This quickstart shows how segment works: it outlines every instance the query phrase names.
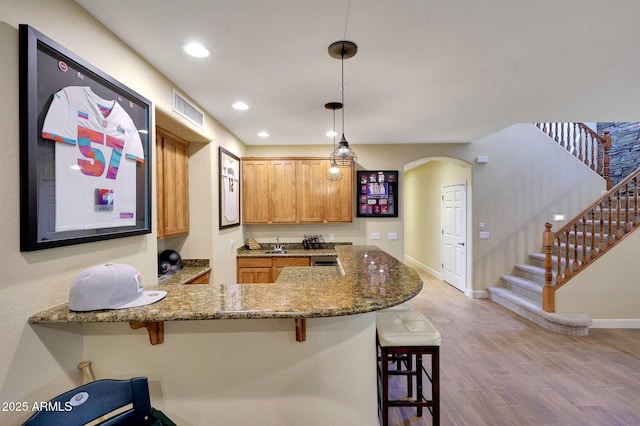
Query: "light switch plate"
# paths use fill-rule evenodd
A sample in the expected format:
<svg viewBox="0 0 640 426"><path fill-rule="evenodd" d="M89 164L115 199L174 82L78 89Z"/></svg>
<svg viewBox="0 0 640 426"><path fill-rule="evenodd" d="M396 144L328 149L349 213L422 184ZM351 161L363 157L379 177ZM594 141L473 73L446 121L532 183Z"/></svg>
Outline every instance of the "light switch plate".
<svg viewBox="0 0 640 426"><path fill-rule="evenodd" d="M395 233L388 233L388 237L387 235L388 240L397 240L398 238L398 234L394 232Z"/></svg>
<svg viewBox="0 0 640 426"><path fill-rule="evenodd" d="M372 232L370 238L372 240L380 240L381 238L381 234L378 232Z"/></svg>
<svg viewBox="0 0 640 426"><path fill-rule="evenodd" d="M490 239L490 232L488 231L481 231L479 237L481 239L487 240Z"/></svg>

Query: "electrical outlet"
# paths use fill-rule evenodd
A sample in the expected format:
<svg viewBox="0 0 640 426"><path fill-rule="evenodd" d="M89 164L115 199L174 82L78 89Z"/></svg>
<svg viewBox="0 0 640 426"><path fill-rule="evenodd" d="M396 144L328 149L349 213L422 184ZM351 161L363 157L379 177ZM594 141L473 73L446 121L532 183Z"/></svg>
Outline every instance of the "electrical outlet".
<svg viewBox="0 0 640 426"><path fill-rule="evenodd" d="M372 232L370 238L372 240L380 240L381 238L381 234L378 232Z"/></svg>
<svg viewBox="0 0 640 426"><path fill-rule="evenodd" d="M235 246L235 241L236 240L232 239L230 241L230 249L233 249Z"/></svg>
<svg viewBox="0 0 640 426"><path fill-rule="evenodd" d="M334 233L330 233L329 235L329 239L330 241L334 241L335 239Z"/></svg>
<svg viewBox="0 0 640 426"><path fill-rule="evenodd" d="M398 238L398 234L394 232L392 233L388 233L388 237L387 235L388 240L397 240Z"/></svg>

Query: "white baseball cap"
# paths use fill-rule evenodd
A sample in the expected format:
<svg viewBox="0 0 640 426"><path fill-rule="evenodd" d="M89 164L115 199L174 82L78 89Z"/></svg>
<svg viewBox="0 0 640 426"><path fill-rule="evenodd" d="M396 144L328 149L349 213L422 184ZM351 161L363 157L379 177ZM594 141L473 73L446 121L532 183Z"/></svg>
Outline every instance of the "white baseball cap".
<svg viewBox="0 0 640 426"><path fill-rule="evenodd" d="M143 291L142 276L134 267L124 264L104 264L89 268L81 272L74 280L70 287L69 300L69 309L73 311L88 311L108 309L120 309L144 306L159 301L167 295L166 291L155 290L151 291Z"/></svg>

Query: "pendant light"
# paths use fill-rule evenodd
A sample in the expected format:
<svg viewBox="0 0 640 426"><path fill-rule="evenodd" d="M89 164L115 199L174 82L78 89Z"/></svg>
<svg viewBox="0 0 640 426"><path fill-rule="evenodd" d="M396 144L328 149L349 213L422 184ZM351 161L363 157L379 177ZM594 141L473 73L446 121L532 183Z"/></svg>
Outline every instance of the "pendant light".
<svg viewBox="0 0 640 426"><path fill-rule="evenodd" d="M327 180L332 181L340 181L343 177L343 173L336 163L335 159L331 159L330 167L327 172L326 175ZM338 102L331 102L324 105L326 109L333 110L333 147L335 152L336 144L336 133L335 129L336 113L335 114L336 109L342 109L342 103Z"/></svg>
<svg viewBox="0 0 640 426"><path fill-rule="evenodd" d="M338 167L351 167L357 160L357 155L349 146L349 144L344 135L344 60L353 57L357 52L357 45L350 41L338 41L331 44L328 49L329 55L334 58L341 60L341 73L342 83L341 87L342 99L342 137L337 148L331 153L330 158Z"/></svg>

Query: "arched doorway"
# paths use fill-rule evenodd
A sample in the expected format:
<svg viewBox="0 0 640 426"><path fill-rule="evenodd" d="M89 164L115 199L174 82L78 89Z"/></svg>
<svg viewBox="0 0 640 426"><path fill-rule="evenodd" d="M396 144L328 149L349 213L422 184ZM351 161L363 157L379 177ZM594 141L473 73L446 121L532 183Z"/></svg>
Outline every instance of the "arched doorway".
<svg viewBox="0 0 640 426"><path fill-rule="evenodd" d="M404 250L406 261L436 277L445 281L466 292L469 287L468 283L471 247L467 243L466 233L470 226L471 210L466 206L471 206L472 172L471 164L454 158L442 157L429 157L409 163L404 168L404 233L405 237ZM445 234L460 233L464 233L457 239ZM445 200L445 194L450 194L452 198Z"/></svg>

